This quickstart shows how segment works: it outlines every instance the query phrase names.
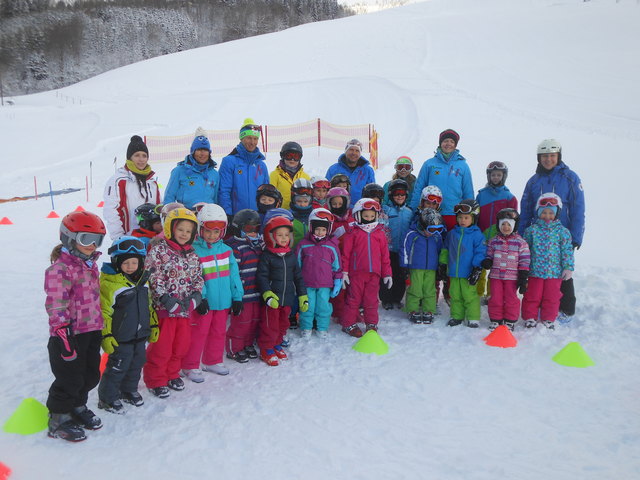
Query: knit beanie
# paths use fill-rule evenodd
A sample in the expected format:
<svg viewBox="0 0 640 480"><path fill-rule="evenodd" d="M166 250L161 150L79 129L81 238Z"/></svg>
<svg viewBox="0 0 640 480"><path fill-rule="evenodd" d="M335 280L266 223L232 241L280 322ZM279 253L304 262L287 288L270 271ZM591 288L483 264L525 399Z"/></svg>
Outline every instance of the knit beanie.
<svg viewBox="0 0 640 480"><path fill-rule="evenodd" d="M138 152L144 152L148 155L149 154L148 149L142 138L137 135L131 136L130 142L127 149L127 159L131 159L132 155Z"/></svg>
<svg viewBox="0 0 640 480"><path fill-rule="evenodd" d="M448 129L440 133L439 140L439 145L441 145L444 140L447 139L452 139L457 147L460 138L459 134L454 130L452 129Z"/></svg>
<svg viewBox="0 0 640 480"><path fill-rule="evenodd" d="M246 118L244 121L239 133L239 138L242 139L247 136L260 137L261 127L255 124L254 120L250 118Z"/></svg>

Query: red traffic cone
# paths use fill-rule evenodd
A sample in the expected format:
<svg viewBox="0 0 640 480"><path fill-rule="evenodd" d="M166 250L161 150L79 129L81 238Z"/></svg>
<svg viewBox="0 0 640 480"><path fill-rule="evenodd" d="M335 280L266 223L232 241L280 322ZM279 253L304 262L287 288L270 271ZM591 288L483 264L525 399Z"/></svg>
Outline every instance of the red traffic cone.
<svg viewBox="0 0 640 480"><path fill-rule="evenodd" d="M7 480L13 471L6 465L4 463L0 462L0 480Z"/></svg>
<svg viewBox="0 0 640 480"><path fill-rule="evenodd" d="M82 212L86 210L80 205L73 211L76 212Z"/></svg>
<svg viewBox="0 0 640 480"><path fill-rule="evenodd" d="M45 217L48 218L60 218L58 214L53 210Z"/></svg>
<svg viewBox="0 0 640 480"><path fill-rule="evenodd" d="M0 225L11 225L14 223L7 217L3 217L0 221Z"/></svg>
<svg viewBox="0 0 640 480"><path fill-rule="evenodd" d="M102 208L100 207L104 207L104 201L100 201L97 205L97 207Z"/></svg>
<svg viewBox="0 0 640 480"><path fill-rule="evenodd" d="M488 336L484 338L485 343L490 346L505 348L516 347L518 342L509 329L506 325L500 325L492 332Z"/></svg>

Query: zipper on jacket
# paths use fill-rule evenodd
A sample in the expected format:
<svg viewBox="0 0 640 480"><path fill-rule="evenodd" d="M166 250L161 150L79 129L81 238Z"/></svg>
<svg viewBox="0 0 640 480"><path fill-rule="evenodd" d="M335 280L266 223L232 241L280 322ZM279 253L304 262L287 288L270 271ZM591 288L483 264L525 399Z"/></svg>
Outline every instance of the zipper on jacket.
<svg viewBox="0 0 640 480"><path fill-rule="evenodd" d="M369 232L367 232L367 238L368 256L369 268L369 272L372 273L372 263L371 244L371 233Z"/></svg>
<svg viewBox="0 0 640 480"><path fill-rule="evenodd" d="M286 296L287 276L287 270L286 265L285 254L281 257L283 262L284 268L284 276L283 291L280 306L284 306L284 304Z"/></svg>
<svg viewBox="0 0 640 480"><path fill-rule="evenodd" d="M458 274L460 262L460 247L464 233L465 228L461 228L462 232L459 240L457 250L456 269L456 278L459 278Z"/></svg>

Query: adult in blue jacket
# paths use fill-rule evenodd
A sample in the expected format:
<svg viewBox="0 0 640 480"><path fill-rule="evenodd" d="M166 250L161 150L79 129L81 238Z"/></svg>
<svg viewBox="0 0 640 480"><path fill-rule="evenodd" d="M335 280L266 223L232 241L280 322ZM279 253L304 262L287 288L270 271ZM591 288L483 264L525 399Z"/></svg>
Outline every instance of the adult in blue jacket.
<svg viewBox="0 0 640 480"><path fill-rule="evenodd" d="M220 168L220 189L217 203L223 208L228 215L234 215L239 211L245 209L257 210L256 197L257 190L260 185L270 183L268 170L265 161L265 157L257 147L260 136L261 128L248 118L244 122L239 134L240 142L229 155L223 158Z"/></svg>
<svg viewBox="0 0 640 480"><path fill-rule="evenodd" d="M579 248L582 244L585 226L585 200L583 188L580 178L562 160L562 146L556 139L545 139L538 145L537 154L538 163L535 174L528 181L525 187L521 202L521 212L519 230L520 234L537 219L536 208L538 198L545 193L552 192L559 196L562 201L559 220L571 232L573 248ZM569 317L575 314L575 298L573 278L562 282L561 288L563 295L561 302L558 320L563 323L569 321Z"/></svg>
<svg viewBox="0 0 640 480"><path fill-rule="evenodd" d="M326 178L330 180L335 174L344 174L349 178L351 185L350 187L351 207L361 198L363 187L369 183L376 183L375 177L375 173L368 160L361 155L362 151L362 145L360 141L356 139L352 139L347 144L345 148L345 153L341 155L336 163L329 167L327 171Z"/></svg>
<svg viewBox="0 0 640 480"><path fill-rule="evenodd" d="M165 192L164 199L165 203L179 202L189 209L193 209L194 204L201 202L208 203L217 203L220 178L218 171L214 168L218 165L211 159L211 147L205 131L199 128L191 145L190 154L173 169Z"/></svg>
<svg viewBox="0 0 640 480"><path fill-rule="evenodd" d="M413 190L410 206L415 209L420 205L420 199L423 188L430 185L438 186L442 192L443 196L440 212L449 231L456 223L455 215L453 209L461 200L475 197L471 172L466 160L456 147L459 141L459 134L451 129L440 132L439 145L433 157L425 162L421 168Z"/></svg>

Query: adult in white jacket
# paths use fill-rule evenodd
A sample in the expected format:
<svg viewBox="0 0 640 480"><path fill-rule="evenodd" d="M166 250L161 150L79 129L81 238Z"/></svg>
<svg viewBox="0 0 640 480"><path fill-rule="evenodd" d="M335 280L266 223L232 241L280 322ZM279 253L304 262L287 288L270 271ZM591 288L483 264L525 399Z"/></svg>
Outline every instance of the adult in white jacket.
<svg viewBox="0 0 640 480"><path fill-rule="evenodd" d="M132 231L138 228L138 222L134 212L137 207L145 203L159 204L161 200L159 189L157 183L153 178L155 174L148 163L149 155L147 146L139 135L133 135L127 149L127 159L124 167L119 168L113 176L107 181L104 192L104 207L103 214L110 236L114 240L124 235L130 235Z"/></svg>

